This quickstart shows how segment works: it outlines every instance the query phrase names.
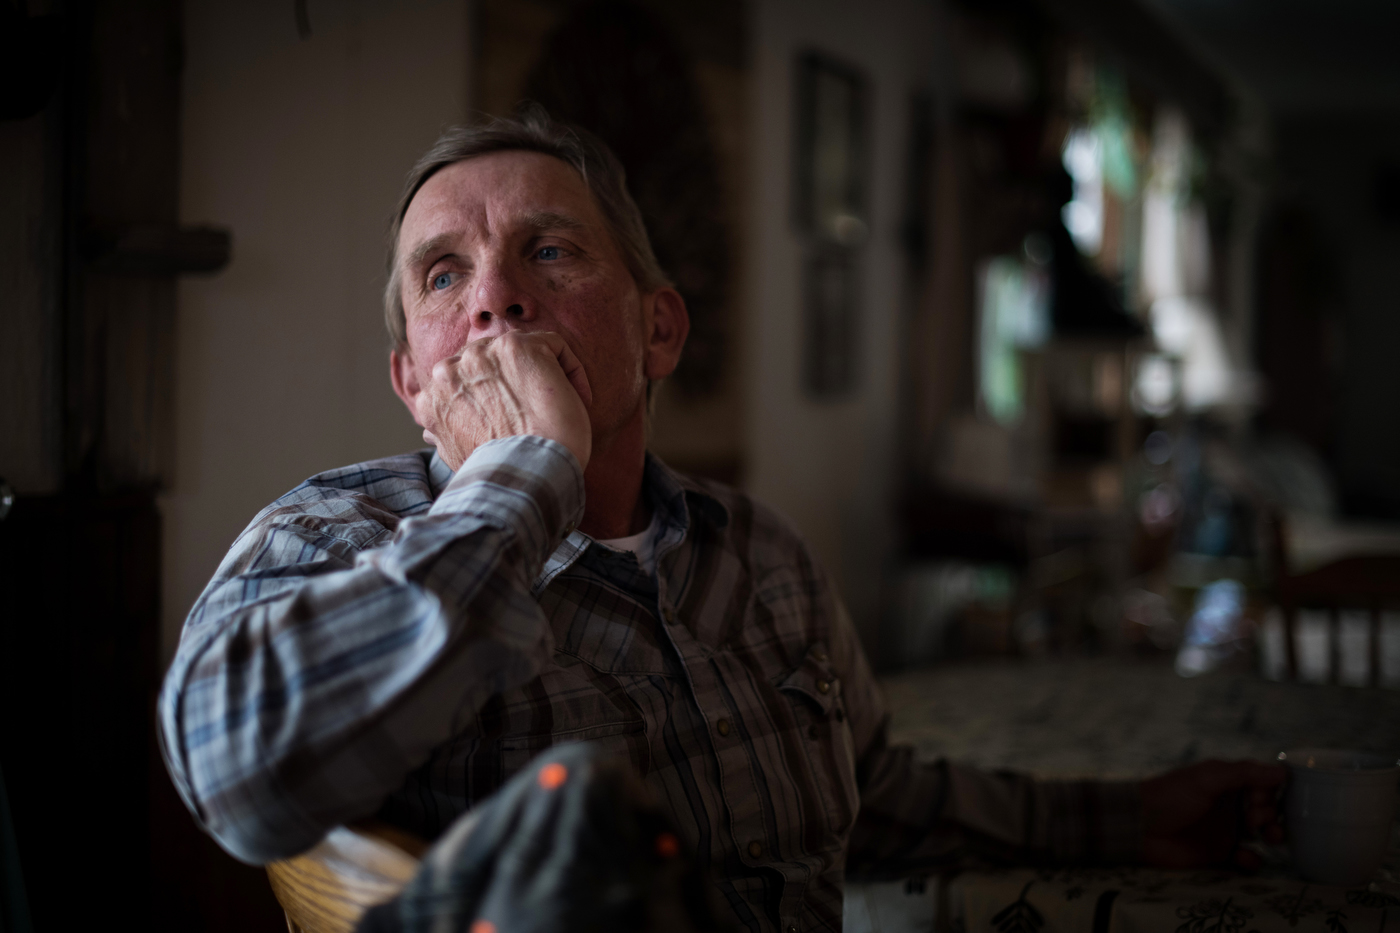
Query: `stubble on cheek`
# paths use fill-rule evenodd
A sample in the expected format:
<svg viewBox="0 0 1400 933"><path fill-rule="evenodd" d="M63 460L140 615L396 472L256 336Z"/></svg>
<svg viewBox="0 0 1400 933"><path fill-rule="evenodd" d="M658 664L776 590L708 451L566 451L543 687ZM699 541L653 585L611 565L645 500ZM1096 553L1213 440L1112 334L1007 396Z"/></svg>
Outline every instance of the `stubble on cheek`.
<svg viewBox="0 0 1400 933"><path fill-rule="evenodd" d="M640 316L633 290L621 287L622 283L606 280L589 282L582 276L569 282L561 275L559 284L570 292L569 338L584 365L595 398L590 413L595 431L608 431L630 417L645 386L641 321L632 319Z"/></svg>

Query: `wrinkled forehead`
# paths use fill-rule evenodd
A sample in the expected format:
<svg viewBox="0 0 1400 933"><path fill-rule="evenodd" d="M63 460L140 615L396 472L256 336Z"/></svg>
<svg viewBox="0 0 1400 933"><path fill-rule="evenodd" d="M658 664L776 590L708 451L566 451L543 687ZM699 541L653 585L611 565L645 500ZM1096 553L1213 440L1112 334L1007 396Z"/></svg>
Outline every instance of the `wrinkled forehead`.
<svg viewBox="0 0 1400 933"><path fill-rule="evenodd" d="M422 240L453 234L502 236L519 227L538 227L543 219L564 220L566 226L586 228L603 224L599 209L583 177L570 164L553 156L532 151L506 150L475 156L444 167L427 179L415 194L403 216L397 244L403 257L411 254Z"/></svg>

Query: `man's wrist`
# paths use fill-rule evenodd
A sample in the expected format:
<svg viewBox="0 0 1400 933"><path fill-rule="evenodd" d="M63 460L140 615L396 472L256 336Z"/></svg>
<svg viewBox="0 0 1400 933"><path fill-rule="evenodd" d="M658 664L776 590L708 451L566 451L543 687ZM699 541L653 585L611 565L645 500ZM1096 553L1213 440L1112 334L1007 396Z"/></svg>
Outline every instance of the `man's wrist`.
<svg viewBox="0 0 1400 933"><path fill-rule="evenodd" d="M541 436L523 435L493 440L476 448L455 474L428 513L437 516L464 512L485 517L514 529L527 553L542 563L564 537L571 533L583 515L584 497L583 473L574 454L564 445Z"/></svg>
<svg viewBox="0 0 1400 933"><path fill-rule="evenodd" d="M1135 864L1142 861L1143 828L1141 784L1128 781L1049 781L1040 785L1046 796L1050 818L1049 837L1051 853L1056 861L1074 864Z"/></svg>

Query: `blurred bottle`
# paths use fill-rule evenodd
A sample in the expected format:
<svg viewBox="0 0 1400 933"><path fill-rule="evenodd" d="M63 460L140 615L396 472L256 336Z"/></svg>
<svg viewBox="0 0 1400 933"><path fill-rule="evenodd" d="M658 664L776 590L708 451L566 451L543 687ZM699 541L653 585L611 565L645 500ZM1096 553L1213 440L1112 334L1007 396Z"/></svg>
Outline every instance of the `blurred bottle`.
<svg viewBox="0 0 1400 933"><path fill-rule="evenodd" d="M1245 614L1246 590L1240 582L1232 579L1221 579L1202 587L1197 594L1194 611L1187 625L1185 637L1177 656L1175 667L1178 674L1186 678L1212 671L1247 650L1249 630Z"/></svg>

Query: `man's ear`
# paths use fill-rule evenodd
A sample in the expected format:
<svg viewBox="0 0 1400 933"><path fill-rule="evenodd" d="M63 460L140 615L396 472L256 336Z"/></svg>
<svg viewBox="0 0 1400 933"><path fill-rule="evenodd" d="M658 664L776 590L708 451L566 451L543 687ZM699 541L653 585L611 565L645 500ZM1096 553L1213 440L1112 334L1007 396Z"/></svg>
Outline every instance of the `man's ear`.
<svg viewBox="0 0 1400 933"><path fill-rule="evenodd" d="M418 419L416 409L416 400L421 391L421 386L419 382L411 351L405 343L391 350L389 359L391 382L395 392L408 409L415 422L422 426Z"/></svg>
<svg viewBox="0 0 1400 933"><path fill-rule="evenodd" d="M674 288L662 287L648 296L652 308L645 360L645 375L648 380L662 379L671 374L678 364L690 326L688 312L683 298Z"/></svg>

